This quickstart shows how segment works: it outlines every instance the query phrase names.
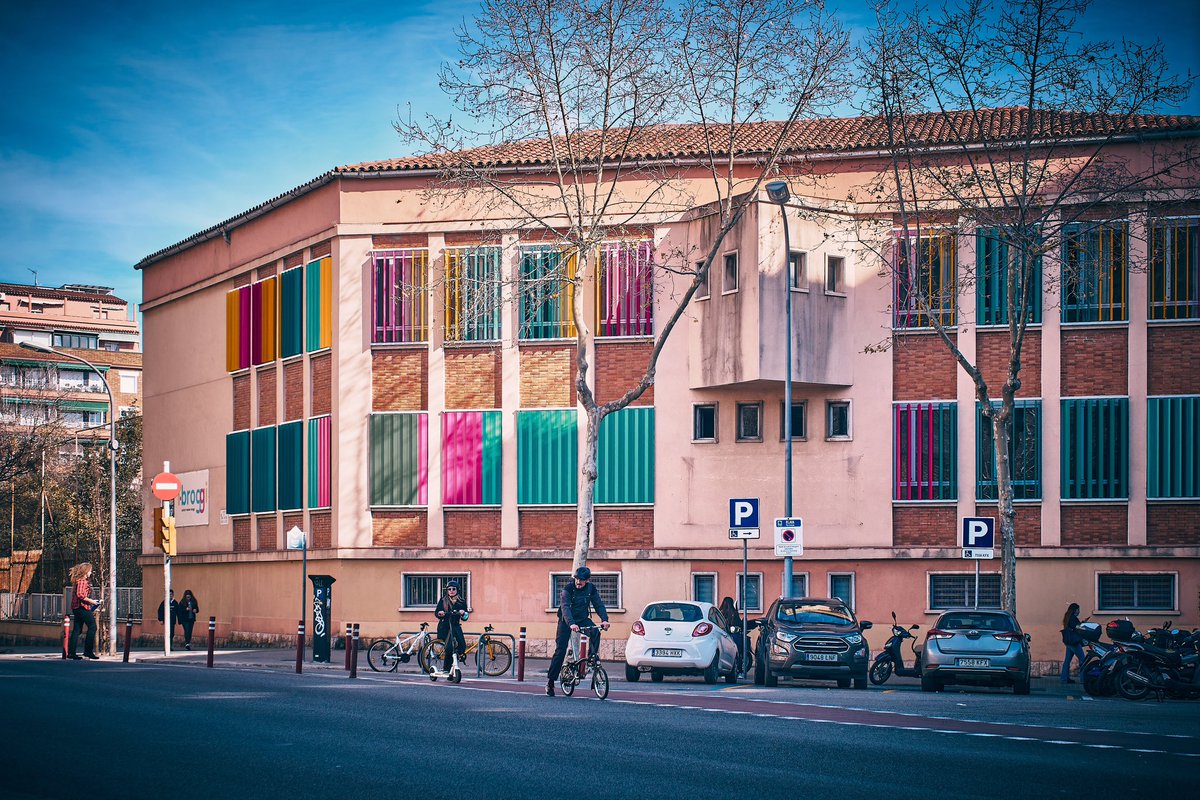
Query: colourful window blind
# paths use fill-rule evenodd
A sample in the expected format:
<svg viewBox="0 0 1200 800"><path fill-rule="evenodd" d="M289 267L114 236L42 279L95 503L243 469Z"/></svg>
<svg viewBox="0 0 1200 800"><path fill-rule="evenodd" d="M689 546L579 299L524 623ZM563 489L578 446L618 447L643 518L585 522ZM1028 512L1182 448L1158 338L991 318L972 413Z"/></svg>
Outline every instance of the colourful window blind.
<svg viewBox="0 0 1200 800"><path fill-rule="evenodd" d="M373 414L370 419L371 453L371 506L415 506L428 504L428 414L422 413L395 413Z"/></svg>
<svg viewBox="0 0 1200 800"><path fill-rule="evenodd" d="M930 233L918 236L900 232L895 238L893 252L894 278L894 328L916 328L931 327L936 322L944 326L955 325L956 299L956 242L954 234L947 232Z"/></svg>
<svg viewBox="0 0 1200 800"><path fill-rule="evenodd" d="M1200 219L1194 218L1156 219L1151 221L1149 290L1150 294L1149 318L1154 320L1191 319L1200 318Z"/></svg>
<svg viewBox="0 0 1200 800"><path fill-rule="evenodd" d="M899 500L948 500L957 498L957 424L956 403L899 403L894 406L895 459L894 470L894 499Z"/></svg>
<svg viewBox="0 0 1200 800"><path fill-rule="evenodd" d="M1084 223L1065 226L1062 237L1062 321L1067 323L1078 322L1123 321L1127 319L1126 295L1127 289L1127 266L1126 225L1122 223Z"/></svg>
<svg viewBox="0 0 1200 800"><path fill-rule="evenodd" d="M303 353L303 317L304 313L303 292L303 268L298 267L284 271L280 276L280 357L287 358Z"/></svg>
<svg viewBox="0 0 1200 800"><path fill-rule="evenodd" d="M575 504L577 499L578 462L577 412L572 410L519 411L517 419L518 459L518 504Z"/></svg>
<svg viewBox="0 0 1200 800"><path fill-rule="evenodd" d="M1014 273L1016 296L1014 306L1019 310L1023 301L1027 310L1027 322L1041 323L1041 289L1042 259L1040 255L1029 251L1036 246L1036 236L1014 236L1000 228L981 228L976 233L977 303L979 325L1003 325L1008 323L1008 287L1010 270ZM1022 287L1028 288L1022 297Z"/></svg>
<svg viewBox="0 0 1200 800"><path fill-rule="evenodd" d="M598 336L648 336L653 334L653 250L651 241L609 242L601 245L597 278Z"/></svg>
<svg viewBox="0 0 1200 800"><path fill-rule="evenodd" d="M524 247L521 252L521 339L536 339L567 338L577 335L572 317L577 260L575 254L567 255L555 246Z"/></svg>
<svg viewBox="0 0 1200 800"><path fill-rule="evenodd" d="M450 248L445 251L445 340L450 341L492 341L501 339L501 249L498 245L466 248Z"/></svg>
<svg viewBox="0 0 1200 800"><path fill-rule="evenodd" d="M324 416L308 420L308 504L310 508L329 508L331 504L331 416Z"/></svg>
<svg viewBox="0 0 1200 800"><path fill-rule="evenodd" d="M1040 474L1041 457L1040 440L1040 400L1019 400L1014 403L1013 415L1010 420L1010 432L1008 453L1011 477L1015 500L1039 499L1041 495ZM981 404L976 404L976 447L977 500L998 500L998 485L993 432L991 421L984 417Z"/></svg>
<svg viewBox="0 0 1200 800"><path fill-rule="evenodd" d="M1152 498L1200 498L1200 396L1148 397L1148 478L1147 497Z"/></svg>
<svg viewBox="0 0 1200 800"><path fill-rule="evenodd" d="M1127 398L1062 399L1061 455L1062 499L1124 499L1128 497L1128 459L1129 419Z"/></svg>
<svg viewBox="0 0 1200 800"><path fill-rule="evenodd" d="M271 426L254 429L251 433L251 487L252 509L255 513L274 511L276 507L276 440L276 428Z"/></svg>
<svg viewBox="0 0 1200 800"><path fill-rule="evenodd" d="M608 415L602 420L599 433L598 468L595 502L599 504L649 504L654 502L655 466L655 409L651 407L628 407Z"/></svg>
<svg viewBox="0 0 1200 800"><path fill-rule="evenodd" d="M502 469L502 416L500 411L471 411L467 412L447 412L443 413L442 449L443 503L450 505L501 505Z"/></svg>
<svg viewBox="0 0 1200 800"><path fill-rule="evenodd" d="M375 251L372 284L372 343L422 342L428 339L427 303L428 293L428 251L423 249Z"/></svg>
<svg viewBox="0 0 1200 800"><path fill-rule="evenodd" d="M311 261L305 266L306 314L306 348L309 353L332 346L332 258L327 256Z"/></svg>
<svg viewBox="0 0 1200 800"><path fill-rule="evenodd" d="M251 339L251 313L251 286L244 286L227 293L226 301L227 345L226 353L227 371L232 372L250 367Z"/></svg>
<svg viewBox="0 0 1200 800"><path fill-rule="evenodd" d="M274 361L277 355L278 329L278 278L273 276L252 284L251 303L251 349L252 363L256 365Z"/></svg>
<svg viewBox="0 0 1200 800"><path fill-rule="evenodd" d="M278 505L280 510L291 510L303 508L304 465L303 432L303 424L299 420L279 425L277 431L278 473Z"/></svg>
<svg viewBox="0 0 1200 800"><path fill-rule="evenodd" d="M238 431L226 435L226 513L233 515L250 513L250 431Z"/></svg>

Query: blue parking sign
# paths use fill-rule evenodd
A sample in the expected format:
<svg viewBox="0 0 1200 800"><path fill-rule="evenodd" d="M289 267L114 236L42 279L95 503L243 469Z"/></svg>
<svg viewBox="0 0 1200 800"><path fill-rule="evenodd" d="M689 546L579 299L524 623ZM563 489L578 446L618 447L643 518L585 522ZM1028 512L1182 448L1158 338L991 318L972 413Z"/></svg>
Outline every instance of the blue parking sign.
<svg viewBox="0 0 1200 800"><path fill-rule="evenodd" d="M759 528L759 498L741 498L729 500L729 525L730 529Z"/></svg>

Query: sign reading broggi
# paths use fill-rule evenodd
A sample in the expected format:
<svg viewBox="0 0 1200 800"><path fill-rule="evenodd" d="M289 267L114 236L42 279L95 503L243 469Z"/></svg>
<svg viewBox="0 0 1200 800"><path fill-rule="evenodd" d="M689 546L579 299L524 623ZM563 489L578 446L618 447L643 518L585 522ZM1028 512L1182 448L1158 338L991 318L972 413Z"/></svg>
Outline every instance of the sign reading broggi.
<svg viewBox="0 0 1200 800"><path fill-rule="evenodd" d="M174 512L177 527L208 525L209 475L208 469L178 474L181 484L181 491L174 503Z"/></svg>

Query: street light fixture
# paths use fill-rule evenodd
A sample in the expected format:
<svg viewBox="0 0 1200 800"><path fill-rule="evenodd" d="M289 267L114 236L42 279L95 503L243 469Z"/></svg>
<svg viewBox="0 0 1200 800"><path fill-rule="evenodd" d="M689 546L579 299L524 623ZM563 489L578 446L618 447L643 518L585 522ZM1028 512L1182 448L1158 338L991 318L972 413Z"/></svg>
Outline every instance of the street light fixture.
<svg viewBox="0 0 1200 800"><path fill-rule="evenodd" d="M784 423L785 457L784 479L785 483L785 518L792 518L792 371L792 283L790 249L790 235L785 207L790 198L790 191L786 181L773 181L766 184L765 189L771 202L779 205L783 221L784 243L785 324L785 386L783 419ZM793 558L785 555L782 592L784 596L791 596L793 581Z"/></svg>
<svg viewBox="0 0 1200 800"><path fill-rule="evenodd" d="M30 342L21 342L20 347L42 353L53 355L82 363L94 372L100 379L108 395L110 437L109 441L110 469L110 529L109 552L109 613L108 617L109 629L108 654L113 657L116 652L117 622L117 554L116 459L119 446L116 433L116 408L112 389L104 375L95 365L83 358L51 347Z"/></svg>

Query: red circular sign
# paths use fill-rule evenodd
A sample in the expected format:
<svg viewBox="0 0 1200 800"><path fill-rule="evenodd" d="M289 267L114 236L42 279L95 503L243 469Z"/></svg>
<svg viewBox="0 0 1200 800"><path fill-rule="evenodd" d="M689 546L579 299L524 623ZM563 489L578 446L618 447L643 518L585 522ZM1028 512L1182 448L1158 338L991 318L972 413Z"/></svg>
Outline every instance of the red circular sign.
<svg viewBox="0 0 1200 800"><path fill-rule="evenodd" d="M781 540L785 542L792 542L795 538L794 531L790 530L784 530L781 535Z"/></svg>
<svg viewBox="0 0 1200 800"><path fill-rule="evenodd" d="M164 501L169 501L173 500L180 494L181 488L181 483L179 478L175 474L167 472L157 474L152 482L152 491L155 497Z"/></svg>

